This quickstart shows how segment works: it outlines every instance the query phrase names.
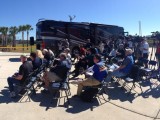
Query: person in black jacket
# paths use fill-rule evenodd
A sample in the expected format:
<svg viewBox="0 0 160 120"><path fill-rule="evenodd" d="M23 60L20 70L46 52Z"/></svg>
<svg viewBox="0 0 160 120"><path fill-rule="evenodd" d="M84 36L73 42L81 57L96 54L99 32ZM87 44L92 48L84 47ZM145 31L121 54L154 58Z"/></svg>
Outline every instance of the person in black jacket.
<svg viewBox="0 0 160 120"><path fill-rule="evenodd" d="M116 57L122 59L125 57L125 52L124 45L123 44L119 44L118 51L117 49Z"/></svg>
<svg viewBox="0 0 160 120"><path fill-rule="evenodd" d="M65 53L61 53L60 56L59 60L56 61L56 65L55 63L54 66L49 70L51 71L47 71L44 75L45 83L45 88L42 92L46 93L50 92L48 90L49 84L50 82L55 81L61 81L65 79L66 79L68 71L69 71L70 67L70 66L67 59L66 60L66 55Z"/></svg>

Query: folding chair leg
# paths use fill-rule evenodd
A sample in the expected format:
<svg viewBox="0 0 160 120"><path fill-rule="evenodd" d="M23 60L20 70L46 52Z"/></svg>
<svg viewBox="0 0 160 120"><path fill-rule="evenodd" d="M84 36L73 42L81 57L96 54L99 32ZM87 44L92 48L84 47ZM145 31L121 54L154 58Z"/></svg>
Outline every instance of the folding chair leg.
<svg viewBox="0 0 160 120"><path fill-rule="evenodd" d="M71 91L70 90L66 90L68 91L68 96L71 96Z"/></svg>
<svg viewBox="0 0 160 120"><path fill-rule="evenodd" d="M122 83L121 88L121 90L126 90L125 87L126 85L127 87L127 84L124 80L124 83Z"/></svg>
<svg viewBox="0 0 160 120"><path fill-rule="evenodd" d="M32 87L32 94L36 95L36 91L33 85Z"/></svg>
<svg viewBox="0 0 160 120"><path fill-rule="evenodd" d="M134 84L141 89L141 93L143 93L143 92L142 88L140 84L138 85Z"/></svg>
<svg viewBox="0 0 160 120"><path fill-rule="evenodd" d="M143 91L141 85L140 86L141 91L143 94Z"/></svg>
<svg viewBox="0 0 160 120"><path fill-rule="evenodd" d="M31 100L28 89L27 91L27 95L30 103Z"/></svg>
<svg viewBox="0 0 160 120"><path fill-rule="evenodd" d="M124 84L123 82L122 87L125 87L127 83L124 81Z"/></svg>
<svg viewBox="0 0 160 120"><path fill-rule="evenodd" d="M57 96L59 92L60 92L60 94L59 98L57 97L58 101L57 106L61 105L60 104L60 100L62 96L62 91L61 91L57 91L56 97Z"/></svg>
<svg viewBox="0 0 160 120"><path fill-rule="evenodd" d="M106 101L107 101L105 98L103 94L102 93L103 100Z"/></svg>
<svg viewBox="0 0 160 120"><path fill-rule="evenodd" d="M116 82L120 83L118 82L122 79L118 78L117 78Z"/></svg>
<svg viewBox="0 0 160 120"><path fill-rule="evenodd" d="M70 105L70 102L68 96L66 89L65 92L67 99L68 105Z"/></svg>
<svg viewBox="0 0 160 120"><path fill-rule="evenodd" d="M99 96L98 95L98 99L100 103L101 105L102 103Z"/></svg>
<svg viewBox="0 0 160 120"><path fill-rule="evenodd" d="M130 94L134 86L134 82L132 86L132 88L131 86L129 93L128 91L128 96Z"/></svg>

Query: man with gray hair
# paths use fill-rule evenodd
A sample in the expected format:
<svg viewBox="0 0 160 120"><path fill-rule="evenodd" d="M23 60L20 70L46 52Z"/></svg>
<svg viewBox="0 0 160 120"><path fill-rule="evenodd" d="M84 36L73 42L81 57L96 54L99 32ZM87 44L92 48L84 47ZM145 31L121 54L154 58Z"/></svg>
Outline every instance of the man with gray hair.
<svg viewBox="0 0 160 120"><path fill-rule="evenodd" d="M13 84L23 84L26 79L31 72L33 71L33 67L31 63L28 61L27 60L27 56L24 54L20 56L20 57L22 64L19 68L19 72L14 74L12 77L8 77L8 79L7 79L9 87L10 95L11 98L15 98L16 96L15 91L14 93L14 88Z"/></svg>
<svg viewBox="0 0 160 120"><path fill-rule="evenodd" d="M67 74L70 68L70 65L69 67L68 62L66 58L66 53L61 53L59 57L60 58L56 60L56 63L54 63L54 66L50 68L50 71L47 71L44 75L44 81L45 85L44 87L45 89L41 91L44 93L49 93L48 87L49 89L49 83L53 81L61 81L67 78Z"/></svg>
<svg viewBox="0 0 160 120"><path fill-rule="evenodd" d="M131 70L132 66L133 66L134 62L132 54L133 53L132 49L128 48L126 49L125 50L125 57L122 63L122 65L121 65L117 68L108 74L107 79L106 77L106 81L110 81L112 76L118 77L122 77L128 75Z"/></svg>

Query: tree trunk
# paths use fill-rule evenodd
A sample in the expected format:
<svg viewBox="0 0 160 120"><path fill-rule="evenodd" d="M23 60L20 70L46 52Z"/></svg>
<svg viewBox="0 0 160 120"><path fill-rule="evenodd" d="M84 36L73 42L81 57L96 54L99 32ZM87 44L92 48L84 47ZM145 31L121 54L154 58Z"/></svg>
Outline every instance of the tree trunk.
<svg viewBox="0 0 160 120"><path fill-rule="evenodd" d="M24 52L24 31L22 31L22 38L23 50Z"/></svg>
<svg viewBox="0 0 160 120"><path fill-rule="evenodd" d="M4 39L2 34L2 46L4 46Z"/></svg>
<svg viewBox="0 0 160 120"><path fill-rule="evenodd" d="M5 37L6 43L6 48L8 44L7 34Z"/></svg>
<svg viewBox="0 0 160 120"><path fill-rule="evenodd" d="M29 35L29 31L27 31L27 51L28 49L28 45Z"/></svg>
<svg viewBox="0 0 160 120"><path fill-rule="evenodd" d="M4 45L6 48L6 36L4 36Z"/></svg>
<svg viewBox="0 0 160 120"><path fill-rule="evenodd" d="M11 37L13 37L12 40L12 47L14 47L14 35Z"/></svg>
<svg viewBox="0 0 160 120"><path fill-rule="evenodd" d="M15 38L16 40L16 35L13 35L13 41L12 46L15 47L16 47L16 42ZM16 50L16 48L13 49Z"/></svg>
<svg viewBox="0 0 160 120"><path fill-rule="evenodd" d="M13 39L12 44L13 47L16 47L15 40L15 35L13 35Z"/></svg>

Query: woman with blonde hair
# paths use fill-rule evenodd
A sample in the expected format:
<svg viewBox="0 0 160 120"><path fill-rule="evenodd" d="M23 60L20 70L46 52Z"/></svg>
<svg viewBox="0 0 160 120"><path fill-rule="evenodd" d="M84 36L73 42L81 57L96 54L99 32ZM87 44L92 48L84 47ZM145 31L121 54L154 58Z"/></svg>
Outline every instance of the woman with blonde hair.
<svg viewBox="0 0 160 120"><path fill-rule="evenodd" d="M42 60L44 57L44 55L43 55L41 50L36 50L36 53L37 57L41 58Z"/></svg>

